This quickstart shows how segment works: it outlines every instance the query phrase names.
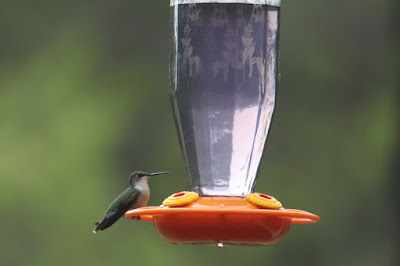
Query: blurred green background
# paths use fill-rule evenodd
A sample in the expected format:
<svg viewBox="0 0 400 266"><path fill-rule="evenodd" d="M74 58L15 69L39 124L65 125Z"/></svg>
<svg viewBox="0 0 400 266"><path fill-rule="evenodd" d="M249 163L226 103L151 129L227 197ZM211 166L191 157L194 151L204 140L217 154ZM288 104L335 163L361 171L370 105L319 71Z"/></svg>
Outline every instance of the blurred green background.
<svg viewBox="0 0 400 266"><path fill-rule="evenodd" d="M12 1L2 0L0 11L0 265L266 265L400 265L400 261L394 256L400 247L396 242L399 210L397 190L399 186L398 151L398 105L395 64L399 54L394 34L398 28L395 3L388 0L320 1L283 1L281 13L281 35L280 66L282 77L274 119L262 163L256 190L276 196L286 207L304 209L320 215L321 220L318 224L293 226L287 237L277 244L267 247L230 247L219 249L212 247L171 245L157 234L151 223L136 223L124 218L106 231L93 235L94 222L100 218L111 200L127 186L127 176L133 170L161 171L168 170L174 174L150 180L152 195L148 205L159 205L164 198L175 192L190 188L184 170L168 98L168 44L169 0L117 0L81 1L27 0Z"/></svg>

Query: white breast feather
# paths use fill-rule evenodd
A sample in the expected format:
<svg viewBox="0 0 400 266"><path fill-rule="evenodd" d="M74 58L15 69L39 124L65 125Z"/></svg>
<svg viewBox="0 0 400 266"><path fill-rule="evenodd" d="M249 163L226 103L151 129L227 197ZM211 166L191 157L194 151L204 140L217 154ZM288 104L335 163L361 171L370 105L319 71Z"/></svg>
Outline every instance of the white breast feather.
<svg viewBox="0 0 400 266"><path fill-rule="evenodd" d="M137 208L146 206L150 196L150 192L147 180L142 180L137 183L136 182L135 188L140 191L140 195L138 199L132 207L133 208Z"/></svg>

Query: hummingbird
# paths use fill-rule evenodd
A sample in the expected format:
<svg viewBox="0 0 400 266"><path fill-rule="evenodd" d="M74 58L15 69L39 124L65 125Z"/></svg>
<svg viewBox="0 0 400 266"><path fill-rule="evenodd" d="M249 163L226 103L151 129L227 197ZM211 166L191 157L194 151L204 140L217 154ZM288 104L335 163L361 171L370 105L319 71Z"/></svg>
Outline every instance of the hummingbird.
<svg viewBox="0 0 400 266"><path fill-rule="evenodd" d="M116 198L111 204L106 211L104 215L101 220L95 223L96 227L93 231L93 234L100 230L104 230L112 225L123 216L126 211L137 208L146 206L150 196L150 190L148 185L148 181L152 176L164 174L168 174L171 172L163 172L147 173L140 171L135 171L129 175L129 187Z"/></svg>

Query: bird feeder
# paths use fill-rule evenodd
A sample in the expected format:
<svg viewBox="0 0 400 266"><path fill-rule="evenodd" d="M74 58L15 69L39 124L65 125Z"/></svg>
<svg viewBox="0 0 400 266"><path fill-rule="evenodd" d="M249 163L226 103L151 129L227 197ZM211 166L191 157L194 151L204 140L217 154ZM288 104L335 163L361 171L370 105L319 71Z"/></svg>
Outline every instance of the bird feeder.
<svg viewBox="0 0 400 266"><path fill-rule="evenodd" d="M185 191L176 193L167 198L160 207L146 207L127 211L125 216L129 218L138 218L142 221L152 221L156 229L165 239L174 244L201 244L222 246L227 245L243 245L247 246L272 244L283 238L289 230L291 225L317 222L320 217L305 211L284 208L278 200L272 196L262 193L254 193L258 169L267 137L275 103L278 80L278 55L280 0L171 0L170 93L173 112L185 165L194 191Z"/></svg>

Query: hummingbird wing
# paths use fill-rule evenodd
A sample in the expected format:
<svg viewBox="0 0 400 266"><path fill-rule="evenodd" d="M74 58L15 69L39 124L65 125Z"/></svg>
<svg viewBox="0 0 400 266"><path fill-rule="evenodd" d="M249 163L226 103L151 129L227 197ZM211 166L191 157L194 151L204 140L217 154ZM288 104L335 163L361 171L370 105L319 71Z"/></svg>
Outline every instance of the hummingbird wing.
<svg viewBox="0 0 400 266"><path fill-rule="evenodd" d="M112 225L123 216L126 211L128 211L137 200L139 198L140 194L138 190L131 187L128 187L125 191L118 196L111 204L105 213L101 220L95 223L96 227L93 232L95 233L100 230L104 230Z"/></svg>

